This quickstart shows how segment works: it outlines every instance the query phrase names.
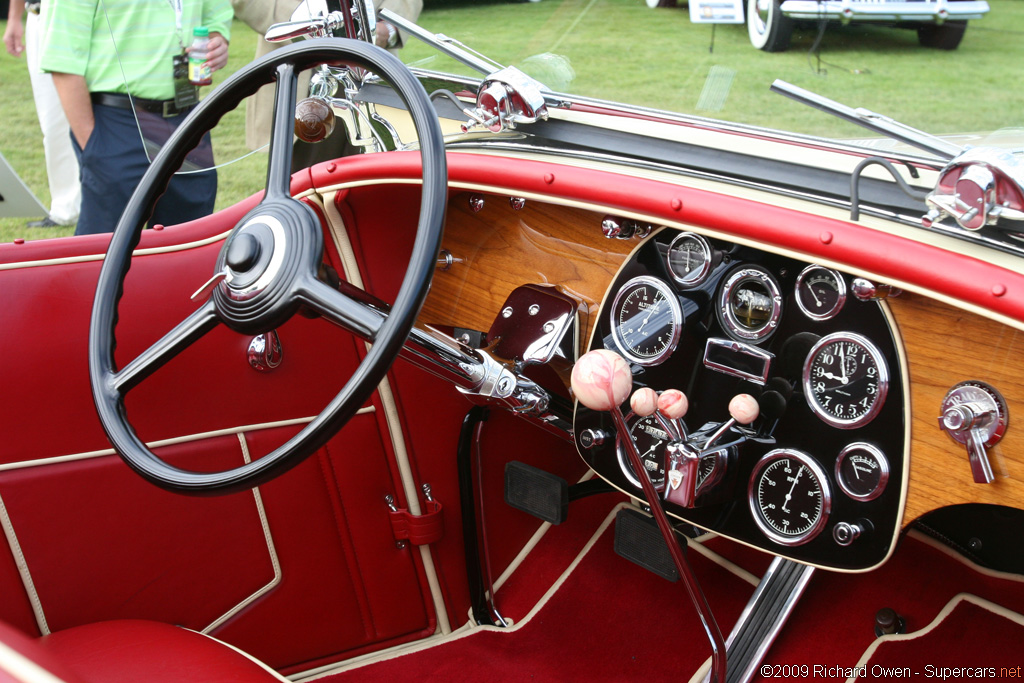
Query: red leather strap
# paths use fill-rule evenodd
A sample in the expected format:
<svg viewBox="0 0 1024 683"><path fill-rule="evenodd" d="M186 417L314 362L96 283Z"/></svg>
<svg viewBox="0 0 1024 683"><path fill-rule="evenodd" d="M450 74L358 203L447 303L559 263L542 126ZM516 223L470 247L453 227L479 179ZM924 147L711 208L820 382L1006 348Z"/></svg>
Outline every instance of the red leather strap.
<svg viewBox="0 0 1024 683"><path fill-rule="evenodd" d="M441 538L444 530L443 519L443 507L438 501L426 501L423 515L413 515L404 509L389 512L395 539L399 541L408 541L414 545L423 545L433 543Z"/></svg>

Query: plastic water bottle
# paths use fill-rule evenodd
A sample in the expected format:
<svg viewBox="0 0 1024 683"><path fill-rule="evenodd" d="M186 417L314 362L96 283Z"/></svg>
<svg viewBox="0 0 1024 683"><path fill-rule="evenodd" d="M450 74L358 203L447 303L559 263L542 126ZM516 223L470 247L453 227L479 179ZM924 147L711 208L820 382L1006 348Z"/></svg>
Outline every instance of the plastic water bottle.
<svg viewBox="0 0 1024 683"><path fill-rule="evenodd" d="M194 85L200 86L212 84L212 76L210 67L207 60L209 47L209 31L207 27L199 26L194 29L193 34L194 38L189 52L188 69L189 81Z"/></svg>

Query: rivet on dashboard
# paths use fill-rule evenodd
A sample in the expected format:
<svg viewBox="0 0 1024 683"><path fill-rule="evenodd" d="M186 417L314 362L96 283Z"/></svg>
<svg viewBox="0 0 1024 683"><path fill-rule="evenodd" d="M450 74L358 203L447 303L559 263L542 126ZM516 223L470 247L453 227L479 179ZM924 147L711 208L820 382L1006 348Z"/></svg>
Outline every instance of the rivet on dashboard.
<svg viewBox="0 0 1024 683"><path fill-rule="evenodd" d="M14 239L13 243L17 245L24 244L25 240L22 238L17 238L15 239Z"/></svg>
<svg viewBox="0 0 1024 683"><path fill-rule="evenodd" d="M153 230L159 231L164 229L164 225L160 224L157 224L152 227L152 231Z"/></svg>
<svg viewBox="0 0 1024 683"><path fill-rule="evenodd" d="M997 297L1001 297L1005 295L1007 291L1007 287L1002 284L996 284L992 286L991 291L992 295Z"/></svg>
<svg viewBox="0 0 1024 683"><path fill-rule="evenodd" d="M821 233L819 237L820 241L824 244L830 244L833 240L833 235L830 231L826 231Z"/></svg>
<svg viewBox="0 0 1024 683"><path fill-rule="evenodd" d="M683 203L681 199L677 198L673 198L670 203L673 210L679 212L683 207Z"/></svg>
<svg viewBox="0 0 1024 683"><path fill-rule="evenodd" d="M337 166L336 163L332 162L331 162L326 166L326 170L328 173L332 173L336 170Z"/></svg>
<svg viewBox="0 0 1024 683"><path fill-rule="evenodd" d="M505 307L502 311L501 313L502 317L507 319L508 318L513 314L513 309L510 307Z"/></svg>
<svg viewBox="0 0 1024 683"><path fill-rule="evenodd" d="M521 197L509 197L510 205L513 209L517 211L523 209L526 203L526 199Z"/></svg>
<svg viewBox="0 0 1024 683"><path fill-rule="evenodd" d="M472 194L469 198L469 205L471 209L474 213L481 211L484 207L484 199L482 195L476 194Z"/></svg>
<svg viewBox="0 0 1024 683"><path fill-rule="evenodd" d="M546 173L543 178L543 179L545 183L550 185L551 183L552 185L555 180L555 176L554 175L550 173Z"/></svg>

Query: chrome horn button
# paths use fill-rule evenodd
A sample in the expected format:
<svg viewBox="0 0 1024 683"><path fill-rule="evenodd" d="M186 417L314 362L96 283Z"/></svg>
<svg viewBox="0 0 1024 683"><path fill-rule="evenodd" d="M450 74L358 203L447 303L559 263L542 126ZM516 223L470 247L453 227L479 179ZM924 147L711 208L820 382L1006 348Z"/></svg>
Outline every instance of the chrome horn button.
<svg viewBox="0 0 1024 683"><path fill-rule="evenodd" d="M261 214L250 219L228 238L223 255L226 276L224 292L232 300L240 301L249 299L266 289L279 274L284 261L287 241L284 227L281 221L272 216Z"/></svg>

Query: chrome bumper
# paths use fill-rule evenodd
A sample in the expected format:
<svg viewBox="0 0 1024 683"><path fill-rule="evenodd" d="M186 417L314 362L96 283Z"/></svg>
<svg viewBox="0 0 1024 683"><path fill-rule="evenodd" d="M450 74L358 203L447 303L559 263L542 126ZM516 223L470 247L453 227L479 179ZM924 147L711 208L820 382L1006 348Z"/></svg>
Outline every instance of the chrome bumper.
<svg viewBox="0 0 1024 683"><path fill-rule="evenodd" d="M988 3L983 0L972 0L949 2L945 0L927 1L914 1L898 0L894 1L876 0L861 1L849 0L785 0L780 6L782 14L793 19L812 20L825 18L844 22L855 21L895 22L910 21L941 23L948 19L957 20L972 20L979 19L990 10Z"/></svg>

